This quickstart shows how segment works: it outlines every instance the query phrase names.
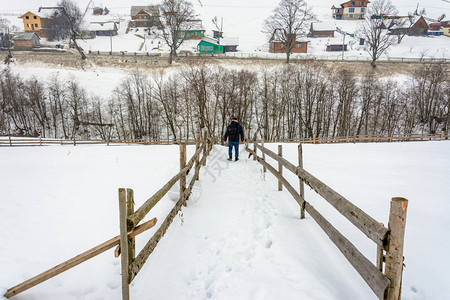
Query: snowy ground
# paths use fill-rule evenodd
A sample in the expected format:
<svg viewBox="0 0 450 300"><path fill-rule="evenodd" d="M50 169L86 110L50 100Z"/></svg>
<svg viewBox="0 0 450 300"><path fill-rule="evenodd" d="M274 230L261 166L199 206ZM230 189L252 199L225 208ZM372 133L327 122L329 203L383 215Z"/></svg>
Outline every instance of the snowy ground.
<svg viewBox="0 0 450 300"><path fill-rule="evenodd" d="M239 37L238 55L267 57L271 56L268 52L268 37L261 32L264 20L270 15L279 1L275 0L248 0L244 2L240 0L191 0L198 17L202 20L208 36L212 36L212 30L217 30L211 20L216 16L223 21L224 37ZM144 5L143 1L130 1L125 4L120 0L105 0L95 5L106 6L110 11L110 16L93 16L89 8L85 18L85 28L92 21L106 21L111 20L120 21L119 35L112 38L112 48L110 37L97 37L80 43L86 50L99 51L116 51L139 52L159 52L168 53L168 48L161 39L147 35L144 41L144 30L132 31L125 35L126 24L130 18L130 5ZM450 38L445 36L435 37L412 37L406 36L400 45L395 45L384 55L379 59L387 59L396 57L415 58L449 58ZM354 33L360 22L356 21L339 21L332 19L331 10L332 5L338 6L343 1L327 0L318 1L306 0L316 15L318 21L334 22L336 26L349 33ZM54 0L17 0L7 5L2 12L7 13L23 13L29 10L36 10L40 6L54 6ZM419 9L426 8L426 17L436 19L444 13L448 16L444 20L450 19L450 3L440 0L428 0L424 2L420 2ZM308 54L322 59L341 58L341 53L333 53L324 51L329 38L310 38ZM415 11L417 3L407 0L393 0L392 2L398 9L400 15L406 15ZM356 45L350 45L349 50L345 54L345 59L367 59L369 54ZM198 41L191 41L181 46L180 50L195 52ZM23 28L22 21L15 16L5 16L15 25ZM91 0L78 0L79 7L84 12ZM335 39L340 42L343 36L337 33ZM153 1L153 5L161 1ZM346 42L350 39L347 35Z"/></svg>
<svg viewBox="0 0 450 300"><path fill-rule="evenodd" d="M286 191L278 192L274 176L262 174L260 166L242 154L239 162L225 161L227 148L215 146L187 207L177 217L144 267L131 286L132 299L377 299L371 291L311 218L298 220L299 207ZM0 187L4 199L0 208L0 227L8 229L0 231L0 295L8 288L118 234L118 212L117 187L134 188L136 205L140 205L178 171L178 146L75 146L53 146L49 147L0 147ZM445 232L450 225L449 215L450 142L416 142L411 143L304 145L304 163L306 169L381 222L387 223L390 198L401 195L409 200L406 231L403 299L450 299L450 289L446 283L450 262L444 254L450 252L450 240ZM22 294L23 299L120 299L120 262L114 258L112 250ZM375 245L335 212L312 191L306 188L306 198L360 249L371 261L375 261ZM148 215L162 220L174 203L176 188ZM297 158L297 144L284 144L284 156L294 163ZM137 238L139 249L157 228L155 228ZM192 155L194 148L188 146L188 156ZM294 185L299 181L293 177L288 176ZM268 148L275 149L277 145L271 143Z"/></svg>

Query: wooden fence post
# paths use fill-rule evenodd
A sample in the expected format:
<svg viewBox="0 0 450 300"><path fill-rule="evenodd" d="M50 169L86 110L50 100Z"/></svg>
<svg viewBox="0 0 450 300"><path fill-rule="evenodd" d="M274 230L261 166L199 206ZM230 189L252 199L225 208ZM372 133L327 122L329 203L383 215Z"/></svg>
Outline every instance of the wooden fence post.
<svg viewBox="0 0 450 300"><path fill-rule="evenodd" d="M42 146L42 139L40 135L39 138L39 145Z"/></svg>
<svg viewBox="0 0 450 300"><path fill-rule="evenodd" d="M207 151L208 153L208 148L209 144L207 142L207 132L206 129L203 133L203 141L205 144L205 146L203 152L203 156L207 156L208 155ZM206 158L203 163L203 166L206 166Z"/></svg>
<svg viewBox="0 0 450 300"><path fill-rule="evenodd" d="M254 150L253 160L256 161L257 159L257 150L256 143L258 142L254 141L254 146L253 150Z"/></svg>
<svg viewBox="0 0 450 300"><path fill-rule="evenodd" d="M127 189L127 217L128 217L134 213L134 191L131 189ZM129 263L131 263L135 258L135 238L132 238L128 240L129 254Z"/></svg>
<svg viewBox="0 0 450 300"><path fill-rule="evenodd" d="M121 259L122 295L123 300L129 300L129 286L128 282L129 272L129 260L128 247L127 224L127 213L126 194L126 190L123 188L119 188L119 206L120 228L120 237Z"/></svg>
<svg viewBox="0 0 450 300"><path fill-rule="evenodd" d="M198 155L195 161L195 180L199 180L200 162L200 155ZM196 140L196 153L200 147L200 135L197 135Z"/></svg>
<svg viewBox="0 0 450 300"><path fill-rule="evenodd" d="M298 163L300 168L303 168L303 159L302 144L299 144L298 149ZM299 176L299 183L300 195L303 200L304 200L304 183ZM303 202L303 204L300 209L300 219L304 219L305 217L305 202Z"/></svg>
<svg viewBox="0 0 450 300"><path fill-rule="evenodd" d="M186 143L184 143L180 142L180 171L186 167ZM186 199L183 199L181 198L184 198L184 193L186 189L186 173L182 174L181 173L180 182L180 199L181 199L184 206L186 206Z"/></svg>
<svg viewBox="0 0 450 300"><path fill-rule="evenodd" d="M316 142L316 136L314 133L313 138L313 144L317 143Z"/></svg>
<svg viewBox="0 0 450 300"><path fill-rule="evenodd" d="M265 162L265 154L266 153L262 152L262 158ZM262 141L262 146L264 149L264 144L265 140L263 136ZM265 174L267 170L265 166L263 166L263 171Z"/></svg>
<svg viewBox="0 0 450 300"><path fill-rule="evenodd" d="M279 161L278 163L278 171L281 176L282 176L282 165ZM281 158L282 156L282 145L278 145L278 154ZM283 187L282 183L279 179L278 182L278 191L282 191L282 187Z"/></svg>
<svg viewBox="0 0 450 300"><path fill-rule="evenodd" d="M388 228L390 231L388 242L388 248L386 252L385 275L389 278L391 282L387 289L385 299L390 300L397 300L401 299L402 272L403 270L403 257L404 239L408 201L403 198L392 198Z"/></svg>
<svg viewBox="0 0 450 300"><path fill-rule="evenodd" d="M9 139L10 146L12 146L12 140L10 134L9 137L8 135Z"/></svg>

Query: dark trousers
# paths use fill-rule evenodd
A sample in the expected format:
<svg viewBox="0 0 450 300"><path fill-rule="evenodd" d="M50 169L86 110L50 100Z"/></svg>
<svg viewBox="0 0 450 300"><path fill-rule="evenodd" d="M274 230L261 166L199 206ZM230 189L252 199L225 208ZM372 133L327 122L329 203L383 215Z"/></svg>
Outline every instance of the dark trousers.
<svg viewBox="0 0 450 300"><path fill-rule="evenodd" d="M235 157L238 158L239 156L239 141L235 142L229 142L229 157L232 157L232 152L234 146L235 152Z"/></svg>

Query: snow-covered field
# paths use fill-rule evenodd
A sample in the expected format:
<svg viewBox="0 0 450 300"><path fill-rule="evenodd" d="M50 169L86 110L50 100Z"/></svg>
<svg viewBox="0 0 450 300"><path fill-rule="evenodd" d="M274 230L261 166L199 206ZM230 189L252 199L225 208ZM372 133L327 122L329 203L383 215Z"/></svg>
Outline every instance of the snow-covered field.
<svg viewBox="0 0 450 300"><path fill-rule="evenodd" d="M206 30L206 35L212 36L212 30L216 29L211 20L216 15L220 21L223 17L223 29L225 37L239 37L238 55L258 55L262 57L268 56L268 38L261 31L264 20L270 15L279 1L275 0L248 0L244 2L240 0L191 0ZM112 38L112 47L110 37L99 37L79 43L87 50L98 51L112 51L145 52L158 52L167 53L168 49L161 40L152 35L143 40L144 30L132 31L125 35L126 24L130 19L130 6L135 5L145 5L150 4L134 0L125 3L119 0L105 0L100 3L94 3L110 10L110 16L93 16L90 9L85 17L85 27L92 21L120 20L119 35ZM397 57L414 58L450 58L450 38L445 36L435 37L412 37L406 36L401 43L389 49L387 55L383 55L380 59L385 59ZM343 1L327 0L316 1L305 0L313 9L318 21L334 22L336 26L349 33L354 33L360 21L341 21L332 19L331 10L332 5L338 6ZM29 10L36 10L41 6L54 6L55 1L51 0L38 1L20 0L8 4L6 8L2 8L4 13L23 13ZM448 16L444 19L450 18L450 3L440 0L428 0L419 4L419 8L425 8L427 18L436 19L444 13ZM324 51L329 38L309 38L308 55L329 59L341 57L340 53L332 53ZM406 15L415 11L417 3L407 0L393 0L392 3L397 7L400 15ZM368 54L355 42L344 55L348 59L368 59ZM195 52L197 41L191 41L184 44L180 49ZM6 16L15 25L23 28L22 21L15 16ZM88 0L76 1L83 12L91 1ZM341 41L343 36L337 32L335 39ZM152 1L152 5L162 1ZM350 42L348 36L346 42Z"/></svg>
<svg viewBox="0 0 450 300"><path fill-rule="evenodd" d="M263 175L260 166L242 153L240 161L229 163L225 160L227 148L215 146L187 207L177 217L144 267L131 286L132 299L377 299L373 293L312 219L298 220L299 207L286 191L278 192L275 178L269 174ZM118 234L118 205L117 188L122 187L134 188L137 208L178 171L178 146L51 146L47 147L0 147L0 189L3 195L0 213L0 295L5 293L6 289ZM304 145L304 162L305 168L379 221L387 224L390 198L400 196L409 200L406 230L403 299L449 299L448 272L450 261L446 255L450 250L450 239L446 231L450 226L449 214L450 142L436 142L316 145ZM113 257L112 250L19 295L17 299L121 299L120 260ZM306 198L360 249L371 261L375 261L375 245L332 209L312 191L306 188ZM147 219L156 217L161 221L174 204L176 188L152 210ZM297 144L284 144L284 156L294 163L297 158ZM137 247L141 248L156 228L137 237ZM285 173L296 187L299 180ZM192 155L194 148L188 146L188 156ZM268 148L275 149L277 144L269 144Z"/></svg>

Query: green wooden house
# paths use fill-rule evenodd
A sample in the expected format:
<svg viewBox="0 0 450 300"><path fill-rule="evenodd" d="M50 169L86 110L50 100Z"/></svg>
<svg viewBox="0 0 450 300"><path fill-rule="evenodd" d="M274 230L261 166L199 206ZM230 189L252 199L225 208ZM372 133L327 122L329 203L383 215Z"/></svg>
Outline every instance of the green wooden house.
<svg viewBox="0 0 450 300"><path fill-rule="evenodd" d="M212 38L204 37L202 39L197 46L197 52L201 53L202 54L215 54L224 53L224 48L221 44L220 46L218 40Z"/></svg>

